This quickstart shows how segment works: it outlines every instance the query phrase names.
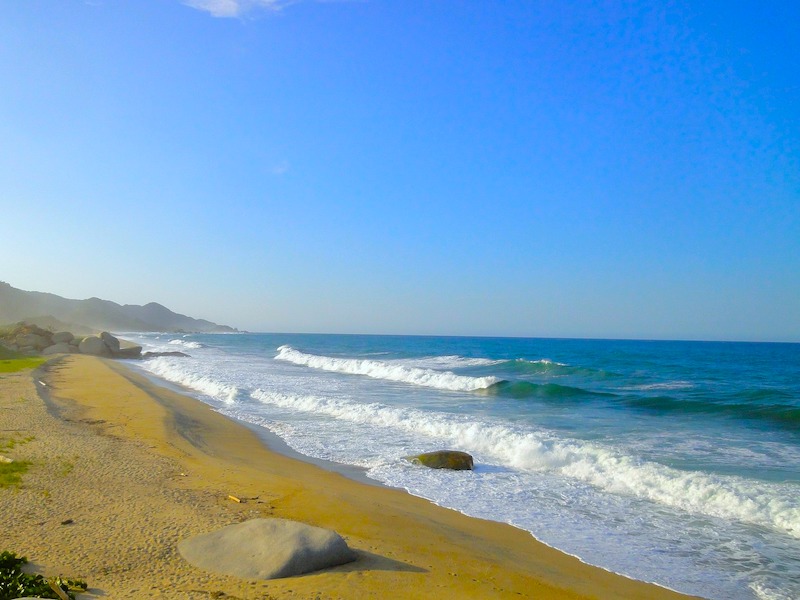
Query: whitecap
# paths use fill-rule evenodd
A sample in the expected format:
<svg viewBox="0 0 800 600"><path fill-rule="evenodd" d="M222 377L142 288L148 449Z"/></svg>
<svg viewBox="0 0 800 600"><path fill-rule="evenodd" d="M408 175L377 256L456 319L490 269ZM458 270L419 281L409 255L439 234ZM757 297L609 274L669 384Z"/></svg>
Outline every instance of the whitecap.
<svg viewBox="0 0 800 600"><path fill-rule="evenodd" d="M276 359L321 370L366 376L371 378L398 382L444 390L461 391L473 391L487 388L502 381L494 376L472 377L456 374L449 371L440 371L383 361L364 359L330 357L303 353L287 345L278 348Z"/></svg>
<svg viewBox="0 0 800 600"><path fill-rule="evenodd" d="M154 374L165 379L201 393L230 405L236 402L240 390L235 386L226 384L206 375L201 375L192 372L179 363L185 359L181 358L177 359L165 357L149 360L146 368Z"/></svg>

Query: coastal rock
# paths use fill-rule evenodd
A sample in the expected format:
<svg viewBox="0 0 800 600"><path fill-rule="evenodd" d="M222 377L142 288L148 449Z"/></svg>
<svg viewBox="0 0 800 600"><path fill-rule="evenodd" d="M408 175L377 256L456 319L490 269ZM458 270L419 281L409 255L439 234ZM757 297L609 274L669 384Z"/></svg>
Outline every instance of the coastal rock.
<svg viewBox="0 0 800 600"><path fill-rule="evenodd" d="M17 336L16 341L19 347L30 347L39 350L51 345L50 340L43 335L40 335L36 333L24 333Z"/></svg>
<svg viewBox="0 0 800 600"><path fill-rule="evenodd" d="M120 351L120 340L108 332L104 331L100 334L100 337L113 354Z"/></svg>
<svg viewBox="0 0 800 600"><path fill-rule="evenodd" d="M167 356L178 357L191 357L187 354L179 351L166 351L164 352L144 352L141 356L141 358L145 359L161 357Z"/></svg>
<svg viewBox="0 0 800 600"><path fill-rule="evenodd" d="M472 470L474 466L473 457L469 454L461 451L443 450L406 457L410 462L431 468L440 469L463 470Z"/></svg>
<svg viewBox="0 0 800 600"><path fill-rule="evenodd" d="M64 343L62 342L69 343L74 340L74 336L71 332L65 331L61 331L63 332L58 332L53 334L52 339L52 343L55 344Z"/></svg>
<svg viewBox="0 0 800 600"><path fill-rule="evenodd" d="M60 353L65 353L74 352L73 348L75 348L66 342L60 342L45 348L42 352L43 355L48 355Z"/></svg>
<svg viewBox="0 0 800 600"><path fill-rule="evenodd" d="M137 345L132 345L130 346L123 347L118 351L113 353L114 358L121 358L136 359L141 358L142 351L142 347Z"/></svg>
<svg viewBox="0 0 800 600"><path fill-rule="evenodd" d="M88 336L81 341L79 345L79 351L83 354L87 354L96 356L109 357L111 356L111 351L102 339L97 336Z"/></svg>
<svg viewBox="0 0 800 600"><path fill-rule="evenodd" d="M254 519L186 539L178 543L178 550L185 560L199 568L247 579L271 579L294 576L340 565L356 560L358 555L347 546L343 538L333 531L283 519L263 519Z"/></svg>

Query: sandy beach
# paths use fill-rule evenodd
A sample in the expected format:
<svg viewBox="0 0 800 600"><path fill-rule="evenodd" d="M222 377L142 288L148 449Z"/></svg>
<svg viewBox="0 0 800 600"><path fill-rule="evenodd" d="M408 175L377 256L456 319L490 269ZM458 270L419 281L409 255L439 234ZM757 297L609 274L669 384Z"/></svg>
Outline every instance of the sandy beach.
<svg viewBox="0 0 800 600"><path fill-rule="evenodd" d="M250 429L219 414L197 400L159 386L115 361L76 355L56 358L39 371L5 375L0 378L0 441L17 440L7 456L32 462L20 488L0 488L0 517L3 547L28 557L37 573L86 579L90 591L80 598L553 598L680 598L685 596L594 568L540 543L524 531L502 524L471 518L400 491L354 481L342 475L271 451ZM181 539L254 517L282 517L336 530L360 556L356 562L319 573L273 581L244 581L195 569L180 557L175 546Z"/></svg>

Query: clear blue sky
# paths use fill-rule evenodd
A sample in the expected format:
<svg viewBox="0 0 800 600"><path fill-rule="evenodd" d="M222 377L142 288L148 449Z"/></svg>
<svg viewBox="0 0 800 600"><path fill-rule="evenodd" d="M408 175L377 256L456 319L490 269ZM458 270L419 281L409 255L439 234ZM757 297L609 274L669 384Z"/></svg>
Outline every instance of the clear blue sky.
<svg viewBox="0 0 800 600"><path fill-rule="evenodd" d="M0 278L16 287L78 298L97 296L123 303L159 302L179 312L251 330L290 331L800 341L800 2L601 2L401 0L334 1L24 0L0 5L0 237L4 246Z"/></svg>

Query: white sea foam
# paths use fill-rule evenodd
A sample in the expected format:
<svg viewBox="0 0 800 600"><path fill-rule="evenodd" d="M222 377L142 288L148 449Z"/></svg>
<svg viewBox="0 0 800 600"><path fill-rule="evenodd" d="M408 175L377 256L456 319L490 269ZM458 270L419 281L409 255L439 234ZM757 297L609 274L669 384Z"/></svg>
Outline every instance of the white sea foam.
<svg viewBox="0 0 800 600"><path fill-rule="evenodd" d="M174 339L168 342L171 345L175 345L183 347L189 349L198 349L204 347L201 343L194 341L190 341L179 339Z"/></svg>
<svg viewBox="0 0 800 600"><path fill-rule="evenodd" d="M223 383L210 376L197 374L187 365L180 362L188 359L178 358L160 357L147 362L146 368L152 373L169 381L194 390L230 405L235 403L239 392L236 386Z"/></svg>
<svg viewBox="0 0 800 600"><path fill-rule="evenodd" d="M505 361L492 359L464 357L457 355L447 355L443 356L433 356L391 360L386 363L422 368L439 369L454 369L471 367L490 366L500 364Z"/></svg>
<svg viewBox="0 0 800 600"><path fill-rule="evenodd" d="M656 463L638 460L594 443L558 438L545 431L530 431L507 424L475 421L464 415L428 412L410 408L396 408L377 403L364 404L344 399L335 399L309 395L293 395L258 389L250 395L257 400L283 408L323 415L355 423L388 428L427 436L500 462L502 465L525 470L555 472L613 493L636 497L693 513L770 527L800 539L800 501L789 487L779 484L759 483L736 477L682 471Z"/></svg>
<svg viewBox="0 0 800 600"><path fill-rule="evenodd" d="M749 586L760 600L797 600L780 590L775 589L768 584L759 582L749 584Z"/></svg>
<svg viewBox="0 0 800 600"><path fill-rule="evenodd" d="M564 366L568 366L567 364L554 361L547 359L530 360L519 358L515 361L521 363L534 364L545 365Z"/></svg>
<svg viewBox="0 0 800 600"><path fill-rule="evenodd" d="M342 358L314 355L301 352L289 346L285 345L278 348L277 359L326 371L362 375L374 378L445 390L460 391L472 391L487 388L501 381L495 377L472 377L460 375L451 372L408 366L385 361L362 359Z"/></svg>

